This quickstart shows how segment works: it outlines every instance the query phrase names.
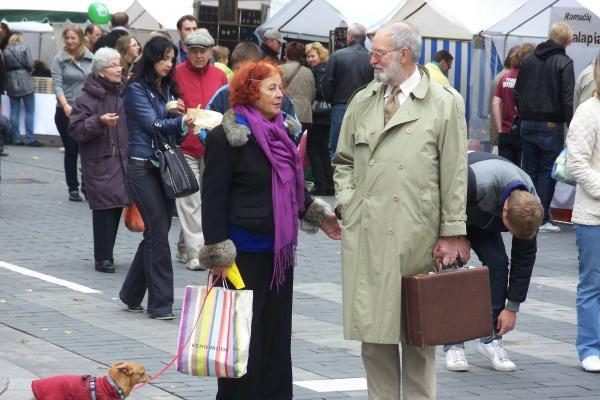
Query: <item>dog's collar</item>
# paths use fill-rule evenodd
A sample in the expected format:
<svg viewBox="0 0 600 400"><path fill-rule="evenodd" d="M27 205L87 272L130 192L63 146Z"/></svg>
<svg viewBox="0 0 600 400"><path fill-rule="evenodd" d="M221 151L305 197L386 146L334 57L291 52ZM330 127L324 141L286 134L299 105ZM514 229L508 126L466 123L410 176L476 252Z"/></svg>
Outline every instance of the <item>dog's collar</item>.
<svg viewBox="0 0 600 400"><path fill-rule="evenodd" d="M125 396L123 391L120 387L114 380L110 375L108 375L108 379L111 384L115 387L119 395L121 400L125 400Z"/></svg>
<svg viewBox="0 0 600 400"><path fill-rule="evenodd" d="M95 377L90 376L89 385L90 389L91 397L92 400L96 400L96 386Z"/></svg>
<svg viewBox="0 0 600 400"><path fill-rule="evenodd" d="M89 383L91 396L92 400L96 400L96 378L91 376L90 377ZM114 386L118 393L121 400L125 400L125 396L123 391L110 375L109 374L108 379L110 384Z"/></svg>

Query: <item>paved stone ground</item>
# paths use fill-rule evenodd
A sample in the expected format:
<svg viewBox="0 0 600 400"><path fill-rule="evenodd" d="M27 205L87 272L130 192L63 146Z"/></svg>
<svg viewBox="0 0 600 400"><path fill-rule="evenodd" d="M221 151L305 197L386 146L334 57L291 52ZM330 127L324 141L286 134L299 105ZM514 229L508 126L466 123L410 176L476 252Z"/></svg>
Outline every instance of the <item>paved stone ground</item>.
<svg viewBox="0 0 600 400"><path fill-rule="evenodd" d="M2 179L0 186L0 261L16 265L92 288L101 293L86 294L42 280L0 267L0 393L7 383L9 388L0 398L14 400L31 399L30 381L39 377L65 373L102 375L112 362L123 359L141 361L151 373L159 370L174 356L179 320L167 322L151 320L144 314L127 314L116 297L140 238L139 234L120 228L115 251L117 274L100 274L93 270L91 215L86 203L68 203L62 168L62 153L55 148L28 148L8 146L9 156L1 159ZM542 234L539 239L540 249L528 300L522 307L517 330L505 336L505 346L520 369L513 373L496 372L475 351L474 341L467 344L467 355L471 364L471 372L453 373L445 371L443 353L438 349L438 399L600 399L600 376L583 372L579 367L574 345L576 328L575 295L577 280L577 260L573 231L567 225L560 234ZM301 234L295 284L293 342L294 381L364 378L358 343L343 340L341 324L340 246L320 233L314 236ZM155 382L134 393L131 399L215 399L215 379L184 376L172 368ZM295 399L367 398L366 391L336 386L333 381L329 391L319 392L295 385ZM206 283L206 273L187 271L183 265L174 261L177 315L185 285ZM176 243L179 227L175 218L171 234L171 244Z"/></svg>

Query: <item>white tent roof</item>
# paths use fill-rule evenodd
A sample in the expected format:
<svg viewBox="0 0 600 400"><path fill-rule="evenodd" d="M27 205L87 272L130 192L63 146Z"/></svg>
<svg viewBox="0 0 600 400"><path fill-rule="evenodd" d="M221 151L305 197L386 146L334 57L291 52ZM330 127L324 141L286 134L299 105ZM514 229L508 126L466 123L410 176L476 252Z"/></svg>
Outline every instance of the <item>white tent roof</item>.
<svg viewBox="0 0 600 400"><path fill-rule="evenodd" d="M547 37L551 15L551 7L581 7L586 8L600 17L600 1L596 0L529 0L507 17L487 29L485 33L491 35L507 35L534 38L543 38Z"/></svg>
<svg viewBox="0 0 600 400"><path fill-rule="evenodd" d="M279 29L286 37L313 40L328 41L328 32L338 26L342 26L354 22L363 23L371 33L391 20L406 20L415 26L424 37L469 40L476 34L512 12L527 0L454 0L450 2L442 0L370 0L366 3L362 1L334 0L291 0L256 30L260 37L268 27Z"/></svg>
<svg viewBox="0 0 600 400"><path fill-rule="evenodd" d="M171 1L166 7L164 3L150 0L102 0L111 13L121 11L126 11L130 17L130 25L133 29L148 30L154 30L159 29L159 25L164 29L168 29L172 30L176 29L176 22L182 15L189 14L193 14L193 0L181 0ZM55 0L50 2L47 0L22 0L20 1L6 2L0 8L0 10L39 10L62 11L86 13L89 6L89 2L69 0Z"/></svg>
<svg viewBox="0 0 600 400"><path fill-rule="evenodd" d="M329 31L340 26L346 26L353 22L359 22L368 27L379 23L382 18L387 19L385 16L394 14L403 4L406 0L396 2L388 0L369 0L368 6L370 10L377 10L377 13L365 13L365 4L361 1L333 0L291 0L283 6L270 18L257 28L256 32L261 37L266 30L272 28L278 29L285 37L327 42L329 38Z"/></svg>

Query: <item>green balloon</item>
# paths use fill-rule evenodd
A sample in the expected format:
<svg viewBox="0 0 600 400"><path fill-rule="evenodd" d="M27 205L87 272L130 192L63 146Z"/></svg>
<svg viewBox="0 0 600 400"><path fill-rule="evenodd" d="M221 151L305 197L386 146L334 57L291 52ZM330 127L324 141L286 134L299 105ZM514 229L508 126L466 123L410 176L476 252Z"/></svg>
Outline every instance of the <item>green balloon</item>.
<svg viewBox="0 0 600 400"><path fill-rule="evenodd" d="M88 8L88 16L91 22L101 25L105 24L109 22L111 17L110 13L106 5L99 2L90 4Z"/></svg>

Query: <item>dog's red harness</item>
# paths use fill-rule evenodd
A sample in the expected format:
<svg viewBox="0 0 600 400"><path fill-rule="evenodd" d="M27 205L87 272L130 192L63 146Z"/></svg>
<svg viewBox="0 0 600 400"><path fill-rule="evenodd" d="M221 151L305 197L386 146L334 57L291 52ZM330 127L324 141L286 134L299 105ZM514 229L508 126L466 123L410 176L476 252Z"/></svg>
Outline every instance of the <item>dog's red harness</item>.
<svg viewBox="0 0 600 400"><path fill-rule="evenodd" d="M74 376L64 375L36 380L31 383L32 391L36 400L62 400L69 397L78 399L101 400L123 400L124 396L122 390L117 386L112 384L108 377L93 378L89 376Z"/></svg>

